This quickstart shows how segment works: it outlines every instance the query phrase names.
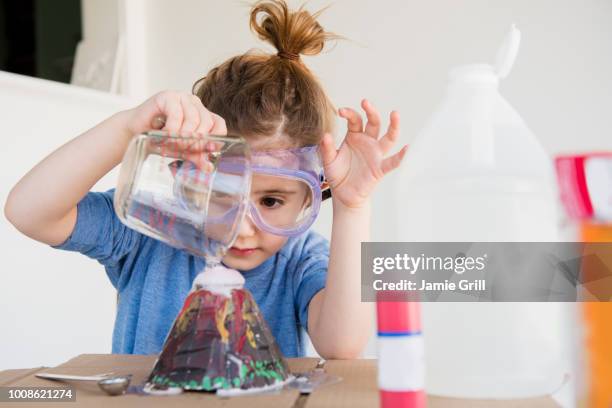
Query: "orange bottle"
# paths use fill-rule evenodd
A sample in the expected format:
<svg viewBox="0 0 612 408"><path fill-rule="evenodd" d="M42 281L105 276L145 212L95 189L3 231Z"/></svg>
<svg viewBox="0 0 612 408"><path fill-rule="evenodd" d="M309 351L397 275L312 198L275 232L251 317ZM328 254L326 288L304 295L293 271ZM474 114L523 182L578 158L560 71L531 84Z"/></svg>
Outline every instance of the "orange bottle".
<svg viewBox="0 0 612 408"><path fill-rule="evenodd" d="M584 301L582 305L585 329L587 377L587 407L600 408L612 408L612 302L609 298L612 285L612 278L608 278L612 269L612 153L600 152L588 154L561 156L556 158L555 162L562 201L569 217L579 223L578 240L584 243L584 248L581 269L581 276L586 296L582 299L596 299L600 301Z"/></svg>
<svg viewBox="0 0 612 408"><path fill-rule="evenodd" d="M583 302L583 306L586 332L586 337L588 372L588 406L596 408L608 408L612 406L612 302ZM612 224L600 224L589 221L582 221L580 228L581 241L586 243L593 242L604 242L612 244ZM612 266L609 259L602 257L608 267ZM605 251L608 256L610 252Z"/></svg>

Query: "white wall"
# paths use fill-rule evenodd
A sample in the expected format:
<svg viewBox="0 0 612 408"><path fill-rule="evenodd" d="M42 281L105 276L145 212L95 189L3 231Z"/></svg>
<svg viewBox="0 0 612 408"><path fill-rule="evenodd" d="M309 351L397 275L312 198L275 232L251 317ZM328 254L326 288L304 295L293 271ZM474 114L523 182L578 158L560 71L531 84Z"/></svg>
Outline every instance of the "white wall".
<svg viewBox="0 0 612 408"><path fill-rule="evenodd" d="M107 279L102 266L80 254L56 250L23 236L2 216L0 220L0 254L2 261L0 291L0 321L2 325L0 340L0 369L56 365L80 353L110 353L115 310L115 290ZM123 98L83 88L0 72L0 119L3 125L0 159L2 171L0 175L0 201L3 207L10 189L25 173L54 149L126 105ZM101 190L111 188L115 183L116 175L112 172L94 187ZM79 157L74 157L75 172L79 167Z"/></svg>
<svg viewBox="0 0 612 408"><path fill-rule="evenodd" d="M608 78L612 69L612 2L605 0L431 0L427 1L405 0L336 0L320 19L323 26L348 38L328 53L305 60L325 84L335 105L357 107L361 97L369 97L384 113L396 108L402 115L402 142L409 143L441 96L448 67L463 63L492 61L499 42L512 21L517 23L523 34L523 43L514 71L501 87L504 95L516 107L550 152L602 149L612 150L612 137L608 137L612 124L612 81ZM0 225L5 273L0 289L0 319L3 323L3 334L0 338L0 368L53 364L81 352L109 352L114 310L114 292L100 265L79 255L55 251L22 237L3 219ZM145 44L142 76L148 95L165 88L190 89L193 82L214 65L251 47L266 47L248 31L248 7L241 1L201 0L148 0L141 16L131 24L145 23ZM0 184L2 202L17 179L48 152L116 110L122 102L96 93L73 95L60 86L37 82L34 88L9 76L0 75L0 114L4 128ZM397 236L394 212L398 205L391 199L394 185L400 181L391 174L378 189L374 200L373 240L393 240ZM328 235L331 229L331 210L325 208L315 228ZM312 11L329 5L327 0L311 0L307 6ZM102 182L107 188L113 184L112 177Z"/></svg>

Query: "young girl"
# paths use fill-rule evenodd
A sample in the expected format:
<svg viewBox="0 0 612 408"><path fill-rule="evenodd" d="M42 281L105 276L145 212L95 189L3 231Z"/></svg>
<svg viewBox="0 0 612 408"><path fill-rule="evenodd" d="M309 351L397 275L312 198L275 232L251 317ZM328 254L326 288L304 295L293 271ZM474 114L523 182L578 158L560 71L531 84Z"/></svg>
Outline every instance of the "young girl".
<svg viewBox="0 0 612 408"><path fill-rule="evenodd" d="M100 262L119 294L118 308L113 336L113 353L155 354L160 352L167 334L196 276L204 267L205 260L129 229L119 221L113 209L113 192L88 192L95 183L120 162L131 138L154 127L155 117L166 116L163 130L177 134L232 134L244 136L254 152L268 152L272 156L286 152L320 162L332 192L333 218L331 243L312 231L302 231L312 223L313 217L301 223L299 228L274 228L270 219L246 216L234 245L223 259L223 264L241 271L285 357L304 356L303 329L307 331L317 352L325 358L355 358L363 350L371 331L372 304L360 302L360 242L368 240L370 216L369 197L379 180L400 164L407 148L385 158L398 138L399 116L392 111L388 131L379 139L381 121L377 110L365 99L361 105L367 117L365 128L360 114L349 108L339 109L338 114L347 121L348 132L340 148L336 150L331 136L335 112L320 84L300 59L300 54L316 55L333 35L323 30L312 15L302 9L291 12L283 0L257 2L251 12L251 28L263 39L274 45L279 53L270 55L248 53L231 58L213 69L194 86L195 95L171 91L158 93L135 108L117 113L58 149L29 171L11 191L5 207L6 218L27 236L60 249L78 251ZM287 192L267 183L265 176L253 179L252 202L257 208L274 209L286 204ZM319 152L308 146L319 146Z"/></svg>

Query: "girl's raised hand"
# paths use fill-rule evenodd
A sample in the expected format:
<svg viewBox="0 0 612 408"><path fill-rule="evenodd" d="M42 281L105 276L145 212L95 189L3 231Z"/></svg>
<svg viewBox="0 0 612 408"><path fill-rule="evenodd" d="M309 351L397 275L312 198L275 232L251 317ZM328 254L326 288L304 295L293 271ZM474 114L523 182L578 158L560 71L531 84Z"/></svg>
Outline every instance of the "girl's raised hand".
<svg viewBox="0 0 612 408"><path fill-rule="evenodd" d="M127 128L131 136L155 129L160 129L176 135L208 134L221 135L226 135L227 131L224 119L206 109L198 97L190 93L177 91L162 91L151 97L138 106L128 111ZM165 122L155 119L159 117L165 118Z"/></svg>
<svg viewBox="0 0 612 408"><path fill-rule="evenodd" d="M351 208L359 208L365 204L374 188L381 178L386 174L399 166L407 150L407 144L398 152L390 156L385 157L395 144L399 135L399 114L394 110L390 115L390 123L386 133L379 138L381 121L378 111L364 98L361 105L366 114L367 122L364 128L361 115L353 109L343 108L339 110L339 115L347 120L347 134L339 149L335 148L331 134L325 134L320 144L320 148L326 177L332 190L332 197L345 206Z"/></svg>

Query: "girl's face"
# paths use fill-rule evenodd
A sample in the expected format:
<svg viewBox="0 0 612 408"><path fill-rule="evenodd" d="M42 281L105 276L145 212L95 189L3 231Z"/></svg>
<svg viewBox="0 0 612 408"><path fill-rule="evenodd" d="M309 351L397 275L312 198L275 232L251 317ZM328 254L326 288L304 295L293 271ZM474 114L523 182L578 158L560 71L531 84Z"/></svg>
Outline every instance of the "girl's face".
<svg viewBox="0 0 612 408"><path fill-rule="evenodd" d="M240 226L236 240L223 259L223 263L231 268L242 270L247 270L252 269L260 265L267 259L279 251L287 241L287 237L271 234L260 229L253 222L249 214L247 215ZM279 206L282 199L283 193L276 193L272 194L264 193L265 190L270 190L280 186L271 186L263 182L260 177L254 176L251 184L253 193L251 195L252 203L259 208L264 207L270 208L270 211L275 211L275 206Z"/></svg>
<svg viewBox="0 0 612 408"><path fill-rule="evenodd" d="M294 180L255 174L252 179L251 202L257 210L261 218L265 219L269 224L281 226L296 218L296 214L300 213L304 207L310 204L310 195L307 187L301 182ZM281 249L287 241L287 237L273 234L263 231L254 224L250 215L247 215L241 225L235 242L222 261L228 266L240 270L249 270L258 266Z"/></svg>

